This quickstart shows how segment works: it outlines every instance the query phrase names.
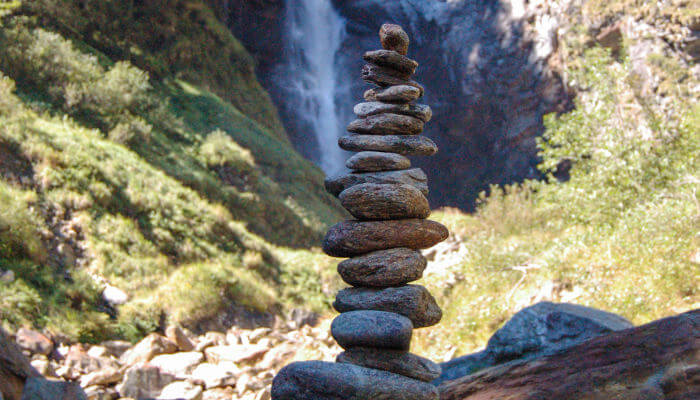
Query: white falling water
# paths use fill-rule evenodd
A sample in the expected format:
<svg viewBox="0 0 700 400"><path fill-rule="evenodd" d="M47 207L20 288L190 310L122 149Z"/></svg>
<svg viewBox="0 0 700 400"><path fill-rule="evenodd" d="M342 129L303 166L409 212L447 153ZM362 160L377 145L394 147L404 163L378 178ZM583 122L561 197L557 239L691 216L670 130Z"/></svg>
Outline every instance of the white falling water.
<svg viewBox="0 0 700 400"><path fill-rule="evenodd" d="M335 60L345 35L345 21L336 11L329 0L287 0L286 22L287 36L286 50L287 56L286 76L281 77L295 104L297 117L305 120L307 126L311 127L319 145L320 155L319 164L326 173L333 173L342 169L344 158L342 151L338 148L337 141L343 131L336 103L336 99L341 90Z"/></svg>

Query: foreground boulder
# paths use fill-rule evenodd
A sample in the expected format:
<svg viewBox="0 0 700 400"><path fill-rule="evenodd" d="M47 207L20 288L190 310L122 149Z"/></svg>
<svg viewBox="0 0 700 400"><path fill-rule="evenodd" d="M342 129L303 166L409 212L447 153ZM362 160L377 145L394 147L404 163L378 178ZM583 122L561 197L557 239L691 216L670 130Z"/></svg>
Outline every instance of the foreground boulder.
<svg viewBox="0 0 700 400"><path fill-rule="evenodd" d="M82 389L75 383L45 380L38 371L32 367L28 359L2 329L0 329L0 400L77 400L88 399ZM46 349L37 348L38 352Z"/></svg>
<svg viewBox="0 0 700 400"><path fill-rule="evenodd" d="M0 331L0 396L5 400L20 400L24 386L26 380L32 377L38 377L41 375L30 364L29 360L24 356L19 348L6 334L1 328Z"/></svg>
<svg viewBox="0 0 700 400"><path fill-rule="evenodd" d="M21 400L88 400L85 392L75 383L59 381L52 381L39 377L32 377L26 381Z"/></svg>
<svg viewBox="0 0 700 400"><path fill-rule="evenodd" d="M477 373L443 383L439 388L441 400L533 400L538 399L580 400L643 399L690 400L700 399L700 309L676 316L664 319L639 327L611 333L588 341L557 353L528 360L517 360L483 370Z"/></svg>
<svg viewBox="0 0 700 400"><path fill-rule="evenodd" d="M528 359L543 355L550 354L563 350L598 336L621 330L632 328L633 324L621 316L601 310L574 304L562 303L541 302L525 308L517 313L489 339L487 347L484 351L457 358L442 364L442 374L435 384L469 375L479 370L513 360Z"/></svg>

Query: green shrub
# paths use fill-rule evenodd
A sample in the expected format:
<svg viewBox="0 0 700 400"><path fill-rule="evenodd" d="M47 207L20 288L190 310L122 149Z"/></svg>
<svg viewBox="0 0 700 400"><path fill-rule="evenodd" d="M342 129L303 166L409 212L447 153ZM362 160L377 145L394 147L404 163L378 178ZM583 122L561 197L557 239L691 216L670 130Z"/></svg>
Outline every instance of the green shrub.
<svg viewBox="0 0 700 400"><path fill-rule="evenodd" d="M72 42L55 33L36 27L29 21L15 18L10 27L0 30L0 44L5 49L0 55L0 68L23 84L46 93L51 101L73 115L95 122L102 128L108 129L120 123L132 123L133 115L146 115L158 105L151 94L152 88L147 74L127 62L121 61L106 69L100 64L97 57L77 49Z"/></svg>
<svg viewBox="0 0 700 400"><path fill-rule="evenodd" d="M231 260L225 263L202 263L186 265L181 267L171 275L169 279L160 286L156 295L156 303L164 310L168 311L172 322L190 326L193 322L210 320L225 312L225 308L233 304L238 304L260 311L269 311L276 302L276 293L269 285L262 283L262 279L255 272L243 268L238 261Z"/></svg>
<svg viewBox="0 0 700 400"><path fill-rule="evenodd" d="M250 150L242 147L237 143L224 131L218 129L208 134L199 149L199 155L203 162L210 168L217 172L221 179L242 189L246 190L253 186L257 185L259 178L259 174L257 170L255 161Z"/></svg>
<svg viewBox="0 0 700 400"><path fill-rule="evenodd" d="M128 146L134 146L138 144L148 144L151 139L152 126L142 119L140 118L133 118L131 121L119 123L108 133L108 138L113 141Z"/></svg>
<svg viewBox="0 0 700 400"><path fill-rule="evenodd" d="M240 146L224 131L217 129L208 135L200 147L200 154L207 166L211 167L228 165L240 171L247 172L254 168L255 162L250 151Z"/></svg>
<svg viewBox="0 0 700 400"><path fill-rule="evenodd" d="M21 106L21 102L15 95L15 82L11 79L7 77L0 72L0 115L8 116L20 114Z"/></svg>
<svg viewBox="0 0 700 400"><path fill-rule="evenodd" d="M37 291L22 280L16 280L11 283L0 282L0 320L12 326L19 326L31 323L42 318L41 297Z"/></svg>
<svg viewBox="0 0 700 400"><path fill-rule="evenodd" d="M39 233L41 224L38 217L31 211L29 205L37 198L33 192L27 192L15 189L0 181L0 258L12 259L25 257L30 258L36 262L43 262L46 258L46 251L40 239Z"/></svg>

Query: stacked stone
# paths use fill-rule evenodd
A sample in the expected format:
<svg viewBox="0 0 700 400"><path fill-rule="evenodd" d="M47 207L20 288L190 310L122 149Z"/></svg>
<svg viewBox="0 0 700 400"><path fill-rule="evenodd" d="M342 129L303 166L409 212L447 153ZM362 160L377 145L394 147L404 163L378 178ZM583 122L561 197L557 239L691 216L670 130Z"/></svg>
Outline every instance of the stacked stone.
<svg viewBox="0 0 700 400"><path fill-rule="evenodd" d="M440 375L439 365L409 352L413 329L436 325L443 315L431 294L422 286L409 283L421 278L427 262L418 249L429 248L447 238L448 230L440 224L426 219L429 215L427 178L421 169L413 168L407 156L423 156L435 154L438 148L429 138L420 135L432 115L431 107L413 102L423 95L423 86L410 79L419 64L406 56L410 39L398 25L384 24L379 32L383 49L364 53L366 63L362 70L363 79L378 86L365 92L364 101L353 108L359 118L349 124L348 129L353 134L339 139L340 148L357 152L345 164L354 172L325 180L327 190L336 196L355 219L336 224L328 232L323 244L324 252L335 257L350 257L338 265L338 271L344 281L352 286L339 292L333 305L340 314L331 325L332 336L345 351L337 357L337 364L312 361L292 364L282 369L273 382L272 399L364 399L377 398L413 400L438 399L436 388L429 383Z"/></svg>

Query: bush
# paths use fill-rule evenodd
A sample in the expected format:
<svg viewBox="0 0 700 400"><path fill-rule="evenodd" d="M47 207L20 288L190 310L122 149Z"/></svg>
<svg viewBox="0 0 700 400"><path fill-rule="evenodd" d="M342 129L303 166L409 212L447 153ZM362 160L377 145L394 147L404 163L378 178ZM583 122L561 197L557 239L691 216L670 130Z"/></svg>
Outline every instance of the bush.
<svg viewBox="0 0 700 400"><path fill-rule="evenodd" d="M40 239L39 231L40 223L38 217L30 211L29 205L35 197L34 193L21 191L13 188L0 181L0 258L11 259L27 257L39 263L46 259L46 252Z"/></svg>
<svg viewBox="0 0 700 400"><path fill-rule="evenodd" d="M156 303L169 313L172 322L185 325L198 321L204 321L215 318L226 311L224 310L233 304L238 304L259 311L271 311L271 307L276 304L276 293L271 287L264 283L260 276L254 272L243 268L238 261L232 260L226 263L200 263L185 265L181 267L171 275L169 279L159 288Z"/></svg>
<svg viewBox="0 0 700 400"><path fill-rule="evenodd" d="M254 168L255 162L250 151L240 146L224 131L217 129L208 135L200 147L200 155L207 166L211 167L227 165L243 172L248 172Z"/></svg>
<svg viewBox="0 0 700 400"><path fill-rule="evenodd" d="M688 125L694 110L677 99L672 118L664 117L650 107L644 107L644 99L640 99L641 105L623 110L623 106L635 102L632 76L628 62L613 63L607 51L595 47L584 54L584 68L570 72L573 79L582 86L593 89L579 96L575 110L562 116L548 115L544 121L547 129L540 142L543 171L550 172L563 160L573 162L570 183L549 191L559 201L564 200L573 217L588 221L595 217L607 218L608 223L615 224L620 214L631 207L661 193L689 174L695 174L700 146L697 127Z"/></svg>
<svg viewBox="0 0 700 400"><path fill-rule="evenodd" d="M248 149L242 147L237 143L224 131L217 129L209 134L201 145L199 151L200 157L207 166L217 172L220 178L225 182L243 189L247 189L251 186L255 186L258 182L259 178L259 173L256 167L255 161L251 153Z"/></svg>
<svg viewBox="0 0 700 400"><path fill-rule="evenodd" d="M11 79L7 77L0 72L0 116L13 116L19 113L21 107L21 103L14 93L15 91L15 82Z"/></svg>
<svg viewBox="0 0 700 400"><path fill-rule="evenodd" d="M48 94L50 100L56 105L73 115L92 121L104 129L109 129L120 123L129 123L134 115L145 116L158 105L151 93L152 87L147 74L125 61L117 62L107 70L100 64L97 57L79 50L70 41L55 33L36 28L27 19L13 19L11 26L0 30L0 45L4 50L0 54L0 68L23 84Z"/></svg>
<svg viewBox="0 0 700 400"><path fill-rule="evenodd" d="M113 141L128 146L134 146L138 144L148 144L151 139L152 126L142 119L140 118L134 118L130 121L117 124L108 134L108 138Z"/></svg>

